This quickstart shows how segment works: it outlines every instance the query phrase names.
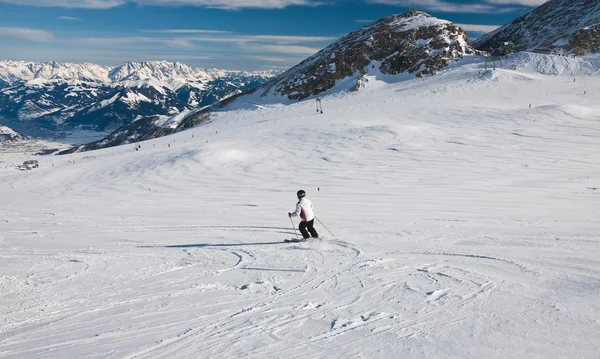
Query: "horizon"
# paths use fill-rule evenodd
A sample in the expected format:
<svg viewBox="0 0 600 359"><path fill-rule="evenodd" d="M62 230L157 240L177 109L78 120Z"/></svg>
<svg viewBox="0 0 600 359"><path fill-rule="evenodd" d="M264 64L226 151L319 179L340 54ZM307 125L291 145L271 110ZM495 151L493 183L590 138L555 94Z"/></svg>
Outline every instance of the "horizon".
<svg viewBox="0 0 600 359"><path fill-rule="evenodd" d="M288 69L351 32L377 19L412 10L424 11L434 17L450 21L463 28L471 40L506 24L544 2L544 0L459 0L452 2L440 0L426 0L417 5L408 0L339 0L328 2L312 0L248 0L242 1L204 0L0 0L0 58L13 61L38 62L79 63L85 62L107 66L118 66L124 63L157 61L178 62L197 68L247 71Z"/></svg>

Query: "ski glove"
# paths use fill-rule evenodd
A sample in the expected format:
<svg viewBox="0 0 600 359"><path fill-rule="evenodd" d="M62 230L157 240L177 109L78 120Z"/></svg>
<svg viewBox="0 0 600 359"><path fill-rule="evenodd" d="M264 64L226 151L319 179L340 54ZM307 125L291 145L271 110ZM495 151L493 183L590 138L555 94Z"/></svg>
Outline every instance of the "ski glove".
<svg viewBox="0 0 600 359"><path fill-rule="evenodd" d="M288 216L291 218L292 217L292 213L290 212L288 212Z"/></svg>

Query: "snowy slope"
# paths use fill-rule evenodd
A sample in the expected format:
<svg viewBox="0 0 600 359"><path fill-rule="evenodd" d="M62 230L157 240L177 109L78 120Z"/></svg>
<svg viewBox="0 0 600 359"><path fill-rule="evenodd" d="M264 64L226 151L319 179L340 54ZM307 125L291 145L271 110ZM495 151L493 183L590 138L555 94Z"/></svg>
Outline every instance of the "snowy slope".
<svg viewBox="0 0 600 359"><path fill-rule="evenodd" d="M491 358L597 358L600 346L600 177L598 77L578 73L577 77L539 74L529 68L485 70L483 61L452 66L432 77L390 84L372 77L363 91L323 97L324 114L315 114L314 101L215 113L215 119L201 127L141 143L139 152L131 145L65 156L39 158L41 168L28 172L0 169L0 303L0 356L10 358ZM295 235L286 213L295 207L295 192L302 187L313 201L317 216L334 234L315 224L324 240L298 244L280 243Z"/></svg>

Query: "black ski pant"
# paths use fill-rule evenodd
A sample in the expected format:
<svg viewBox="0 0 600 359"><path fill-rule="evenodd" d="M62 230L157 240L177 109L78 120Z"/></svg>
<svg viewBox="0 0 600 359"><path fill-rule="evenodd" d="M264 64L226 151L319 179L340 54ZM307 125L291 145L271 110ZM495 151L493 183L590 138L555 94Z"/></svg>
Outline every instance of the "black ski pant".
<svg viewBox="0 0 600 359"><path fill-rule="evenodd" d="M307 221L302 221L299 226L299 229L302 234L304 239L307 239L311 237L316 238L318 238L318 234L314 228L314 218L313 220ZM310 231L310 236L309 234Z"/></svg>

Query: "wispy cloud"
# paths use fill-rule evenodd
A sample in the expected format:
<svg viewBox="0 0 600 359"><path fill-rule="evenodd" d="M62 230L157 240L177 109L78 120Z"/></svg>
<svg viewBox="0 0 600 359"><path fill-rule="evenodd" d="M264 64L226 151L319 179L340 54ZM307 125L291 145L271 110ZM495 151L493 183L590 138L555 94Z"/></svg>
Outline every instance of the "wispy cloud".
<svg viewBox="0 0 600 359"><path fill-rule="evenodd" d="M286 57L265 56L255 55L243 55L242 58L261 61L268 62L290 62L291 59ZM297 61L301 61L301 58L298 58Z"/></svg>
<svg viewBox="0 0 600 359"><path fill-rule="evenodd" d="M78 38L74 40L78 43L99 46L108 46L145 43L178 44L184 44L188 45L197 42L221 43L248 44L251 46L282 46L280 47L270 47L274 52L289 53L308 53L316 48L310 48L303 45L309 43L323 43L330 42L336 39L335 37L301 36L271 35L244 35L226 32L222 32L214 33L215 36L175 36L171 37L165 36L171 34L194 34L203 33L203 30L182 30L187 32L180 33L176 30L157 30L155 31L166 35L161 37L141 36L118 37L104 38L94 37ZM156 32L153 30L142 30L142 32Z"/></svg>
<svg viewBox="0 0 600 359"><path fill-rule="evenodd" d="M488 25L468 24L455 24L460 27L464 30L466 31L479 32L485 33L493 31L499 28L501 26L497 25Z"/></svg>
<svg viewBox="0 0 600 359"><path fill-rule="evenodd" d="M239 38L243 39L255 41L270 41L279 43L284 44L293 43L316 42L323 42L332 41L338 39L335 37L309 36L292 36L270 35L248 35L246 36L242 36Z"/></svg>
<svg viewBox="0 0 600 359"><path fill-rule="evenodd" d="M354 20L356 23L363 24L371 23L375 21L376 20Z"/></svg>
<svg viewBox="0 0 600 359"><path fill-rule="evenodd" d="M229 31L215 30L193 29L164 29L162 30L141 30L141 32L150 33L154 33L175 34L225 34L230 33Z"/></svg>
<svg viewBox="0 0 600 359"><path fill-rule="evenodd" d="M22 40L40 42L47 42L53 39L53 34L49 32L42 30L26 28L14 28L0 27L0 38Z"/></svg>
<svg viewBox="0 0 600 359"><path fill-rule="evenodd" d="M235 33L221 32L214 33L201 30L187 30L180 32L180 30L144 30L145 33L157 31L157 36L144 36L110 37L105 38L95 37L77 38L72 41L79 47L87 47L94 50L103 49L107 50L111 49L127 51L137 51L141 53L147 53L166 46L179 52L183 59L194 54L204 54L208 51L219 56L230 56L234 53L236 58L247 58L258 62L262 57L270 62L278 63L295 64L304 58L317 52L329 43L336 39L335 37L271 35L267 34L257 35L244 35ZM172 54L168 59L176 59L178 55Z"/></svg>
<svg viewBox="0 0 600 359"><path fill-rule="evenodd" d="M129 0L0 0L0 3L5 3L27 6L50 7L78 8L101 9L107 9L123 5Z"/></svg>
<svg viewBox="0 0 600 359"><path fill-rule="evenodd" d="M129 3L140 5L159 6L190 6L228 9L232 10L246 8L273 9L281 9L290 6L317 6L326 4L327 3L319 0L0 0L0 3L46 7L86 8L95 9L107 9L117 7Z"/></svg>
<svg viewBox="0 0 600 359"><path fill-rule="evenodd" d="M246 50L250 50L254 52L265 53L289 54L306 55L310 55L314 54L320 50L320 48L296 45L275 45L269 44L249 43L239 45Z"/></svg>
<svg viewBox="0 0 600 359"><path fill-rule="evenodd" d="M495 4L508 5L520 5L529 6L531 7L538 6L548 1L549 0L487 0L487 2Z"/></svg>
<svg viewBox="0 0 600 359"><path fill-rule="evenodd" d="M79 18L67 16L59 16L58 18L63 20L74 21L80 21L81 19Z"/></svg>
<svg viewBox="0 0 600 359"><path fill-rule="evenodd" d="M500 7L496 4L486 3L460 3L442 0L421 0L417 1L401 0L367 0L368 3L408 7L410 4L412 8L434 11L452 13L488 13L509 12L514 10L510 8ZM514 1L529 1L527 0L511 0ZM508 0L494 0L497 1L510 1Z"/></svg>
<svg viewBox="0 0 600 359"><path fill-rule="evenodd" d="M74 42L82 45L98 47L107 47L123 45L148 44L159 44L173 47L186 48L194 47L192 41L188 38L158 38L137 36L139 37L127 37L105 38L90 37L74 39Z"/></svg>

